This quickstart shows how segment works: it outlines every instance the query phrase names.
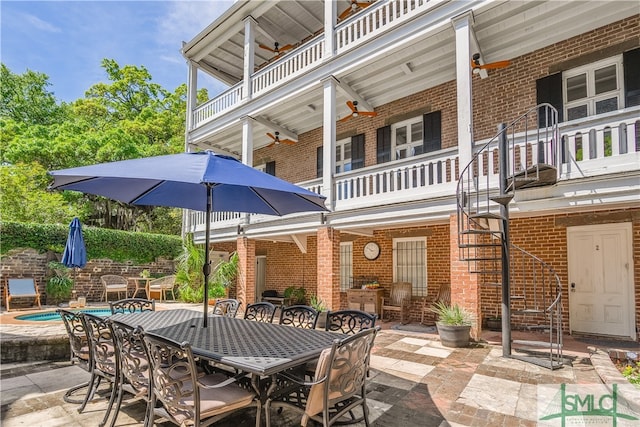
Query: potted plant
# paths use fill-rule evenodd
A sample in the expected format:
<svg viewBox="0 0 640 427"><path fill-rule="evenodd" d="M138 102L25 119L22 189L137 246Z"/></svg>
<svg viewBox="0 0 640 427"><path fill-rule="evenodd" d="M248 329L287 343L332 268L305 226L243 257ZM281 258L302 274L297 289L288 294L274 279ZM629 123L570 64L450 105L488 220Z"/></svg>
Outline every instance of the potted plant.
<svg viewBox="0 0 640 427"><path fill-rule="evenodd" d="M290 305L302 304L306 304L306 289L302 287L296 287L292 286L285 289L284 293L284 297L289 300Z"/></svg>
<svg viewBox="0 0 640 427"><path fill-rule="evenodd" d="M223 298L227 296L227 290L233 283L238 273L239 259L237 252L233 252L228 261L222 261L217 264L212 274L209 286L209 294L208 296L210 305L215 305L216 300L219 298Z"/></svg>
<svg viewBox="0 0 640 427"><path fill-rule="evenodd" d="M315 295L310 296L310 306L319 312L317 324L317 328L324 329L326 324L327 314L327 308L323 300L319 298Z"/></svg>
<svg viewBox="0 0 640 427"><path fill-rule="evenodd" d="M470 329L475 319L473 313L470 312L456 304L454 305L448 305L442 302L437 302L432 306L431 311L435 313L438 317L438 321L436 322L437 328L442 344L447 347L465 347L469 345L470 337Z"/></svg>
<svg viewBox="0 0 640 427"><path fill-rule="evenodd" d="M69 301L71 297L74 283L69 274L70 269L59 262L55 261L51 261L48 265L53 274L51 276L48 280L45 288L47 299L47 304L56 305L64 301Z"/></svg>
<svg viewBox="0 0 640 427"><path fill-rule="evenodd" d="M492 331L501 331L502 327L502 320L500 315L496 313L485 318L485 322L486 328Z"/></svg>

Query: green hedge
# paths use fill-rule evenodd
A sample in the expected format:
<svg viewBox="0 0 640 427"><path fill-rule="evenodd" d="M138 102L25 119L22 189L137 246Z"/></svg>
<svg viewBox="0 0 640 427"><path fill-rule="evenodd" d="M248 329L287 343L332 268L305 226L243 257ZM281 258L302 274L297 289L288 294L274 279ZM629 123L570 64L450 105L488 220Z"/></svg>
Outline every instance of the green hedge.
<svg viewBox="0 0 640 427"><path fill-rule="evenodd" d="M149 263L160 257L171 259L175 258L182 252L182 239L178 236L131 232L91 227L83 227L83 233L88 259L94 259L105 258L120 262L131 261L138 263ZM0 231L1 237L0 254L6 254L9 250L19 248L32 248L40 252L53 251L59 253L63 252L69 230L67 226L52 224L43 224L8 222L0 222Z"/></svg>

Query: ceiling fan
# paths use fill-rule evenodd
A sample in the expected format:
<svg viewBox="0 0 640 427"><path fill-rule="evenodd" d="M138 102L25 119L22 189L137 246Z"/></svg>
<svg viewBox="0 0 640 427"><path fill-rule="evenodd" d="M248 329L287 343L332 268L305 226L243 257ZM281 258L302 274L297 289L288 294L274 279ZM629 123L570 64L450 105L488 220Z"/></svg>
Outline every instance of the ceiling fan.
<svg viewBox="0 0 640 427"><path fill-rule="evenodd" d="M263 44L259 44L259 47L266 50L270 51L277 55L281 55L282 54L286 51L291 49L295 46L291 44L288 44L280 47L278 42L274 42L274 48L272 48L268 46Z"/></svg>
<svg viewBox="0 0 640 427"><path fill-rule="evenodd" d="M354 13L369 6L372 3L364 2L360 2L356 0L351 0L349 7L346 9L339 15L338 20L342 20Z"/></svg>
<svg viewBox="0 0 640 427"><path fill-rule="evenodd" d="M492 63L484 64L480 64L479 60L480 56L480 53L475 53L472 57L471 64L473 72L476 73L482 70L495 69L504 68L510 65L510 61L506 60L502 61L497 61Z"/></svg>
<svg viewBox="0 0 640 427"><path fill-rule="evenodd" d="M275 145L284 144L292 145L295 144L295 140L286 139L282 139L282 141L279 137L279 132L276 131L275 134L267 133L266 135L270 137L273 141L272 143L267 146L267 147L271 147Z"/></svg>
<svg viewBox="0 0 640 427"><path fill-rule="evenodd" d="M350 108L352 112L348 115L338 120L340 122L344 122L352 118L360 116L374 117L377 116L377 112L373 111L372 112L366 111L358 111L357 104L359 103L356 101L347 101L346 104Z"/></svg>

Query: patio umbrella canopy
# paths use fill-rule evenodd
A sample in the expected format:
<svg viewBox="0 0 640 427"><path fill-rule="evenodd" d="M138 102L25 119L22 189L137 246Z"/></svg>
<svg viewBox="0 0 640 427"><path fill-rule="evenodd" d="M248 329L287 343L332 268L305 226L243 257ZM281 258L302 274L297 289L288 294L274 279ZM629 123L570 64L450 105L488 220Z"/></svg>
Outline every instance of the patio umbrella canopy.
<svg viewBox="0 0 640 427"><path fill-rule="evenodd" d="M77 217L72 220L69 226L69 232L62 258L61 263L69 268L81 268L86 265L87 259L86 249L83 237L81 223Z"/></svg>
<svg viewBox="0 0 640 427"><path fill-rule="evenodd" d="M210 268L208 244L210 235L210 212L238 212L264 214L280 216L296 212L327 211L324 203L325 197L245 165L233 157L218 155L210 151L193 153L184 153L106 163L48 172L54 179L51 189L78 191L102 196L134 205L177 207L206 212L206 237L205 264L203 268L204 280L203 323L207 327L207 309L208 279Z"/></svg>

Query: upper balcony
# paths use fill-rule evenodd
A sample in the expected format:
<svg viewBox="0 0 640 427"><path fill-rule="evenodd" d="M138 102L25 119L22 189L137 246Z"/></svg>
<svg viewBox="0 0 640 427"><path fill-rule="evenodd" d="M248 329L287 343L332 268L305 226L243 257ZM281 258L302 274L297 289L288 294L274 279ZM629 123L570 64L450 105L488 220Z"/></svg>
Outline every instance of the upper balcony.
<svg viewBox="0 0 640 427"><path fill-rule="evenodd" d="M247 116L264 118L298 134L320 127L323 113L322 80L330 76L337 78L345 89L339 92L336 106L338 118L348 113L345 103L356 95L374 108L440 84L456 79L456 42L452 19L472 10L474 35L471 49L481 53L484 63L513 58L637 13L637 3L619 1L614 9L605 2L585 2L578 7L574 2L541 1L535 2L470 0L464 2L449 0L378 0L339 19L325 16L328 9L323 0L237 1L225 14L183 47L183 55L198 69L230 85L227 90L203 104L191 108L189 121L189 142L200 148L214 148L239 156L242 152L242 119ZM270 130L256 125L254 132L254 150L269 143L263 135ZM351 1L338 0L333 9L338 16L350 8ZM246 26L247 19L253 19L254 27Z"/></svg>

